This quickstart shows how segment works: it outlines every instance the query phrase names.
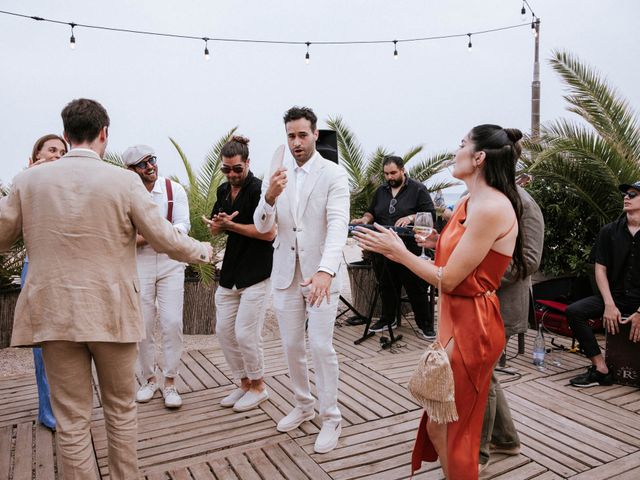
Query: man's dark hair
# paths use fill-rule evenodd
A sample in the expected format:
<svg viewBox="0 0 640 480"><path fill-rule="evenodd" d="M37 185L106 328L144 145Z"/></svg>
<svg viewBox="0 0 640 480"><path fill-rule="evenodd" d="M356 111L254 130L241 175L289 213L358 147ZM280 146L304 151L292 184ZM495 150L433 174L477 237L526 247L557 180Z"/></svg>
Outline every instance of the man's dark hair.
<svg viewBox="0 0 640 480"><path fill-rule="evenodd" d="M311 125L312 132L316 132L317 121L317 117L311 108L305 107L300 107L294 106L285 113L283 118L285 125L290 122L300 119L305 119L309 121Z"/></svg>
<svg viewBox="0 0 640 480"><path fill-rule="evenodd" d="M246 162L249 156L249 147L248 149L249 139L239 135L233 135L229 141L224 144L222 148L220 153L222 157L230 158L234 157L238 155L241 157L242 161Z"/></svg>
<svg viewBox="0 0 640 480"><path fill-rule="evenodd" d="M384 157L382 167L386 166L393 163L394 164L400 169L404 168L404 162L402 158L398 156L395 156L389 155Z"/></svg>
<svg viewBox="0 0 640 480"><path fill-rule="evenodd" d="M65 133L71 144L78 144L95 140L98 136L102 128L109 126L110 120L106 110L101 104L94 100L88 99L75 99L64 108L61 113Z"/></svg>

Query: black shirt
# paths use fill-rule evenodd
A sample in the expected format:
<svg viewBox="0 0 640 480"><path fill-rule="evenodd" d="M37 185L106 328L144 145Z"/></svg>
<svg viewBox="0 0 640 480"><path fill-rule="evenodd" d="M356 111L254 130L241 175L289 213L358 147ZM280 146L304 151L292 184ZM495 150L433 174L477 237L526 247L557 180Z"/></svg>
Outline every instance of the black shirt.
<svg viewBox="0 0 640 480"><path fill-rule="evenodd" d="M606 225L602 228L596 241L595 250L595 261L599 264L605 266L607 270L607 276L611 293L614 297L625 296L640 298L640 231L632 236L627 225L627 218L625 214L619 219Z"/></svg>
<svg viewBox="0 0 640 480"><path fill-rule="evenodd" d="M273 254L272 242L248 237L235 232L227 231L228 237L220 277L220 286L227 288L246 288L269 278L271 274ZM262 181L249 172L233 203L231 199L231 186L227 181L217 188L217 199L211 215L224 212L230 215L235 211L239 212L233 221L240 224L253 224L253 215L260 199Z"/></svg>
<svg viewBox="0 0 640 480"><path fill-rule="evenodd" d="M425 185L417 181L405 176L405 182L394 198L392 195L391 187L387 184L380 186L376 191L367 212L373 216L373 220L379 224L385 226L393 226L399 218L410 215L414 215L418 212L431 212L435 220L435 210L433 202ZM408 239L403 237L403 239L408 248L415 253L421 250L412 238ZM391 206L391 202L395 198L395 202Z"/></svg>

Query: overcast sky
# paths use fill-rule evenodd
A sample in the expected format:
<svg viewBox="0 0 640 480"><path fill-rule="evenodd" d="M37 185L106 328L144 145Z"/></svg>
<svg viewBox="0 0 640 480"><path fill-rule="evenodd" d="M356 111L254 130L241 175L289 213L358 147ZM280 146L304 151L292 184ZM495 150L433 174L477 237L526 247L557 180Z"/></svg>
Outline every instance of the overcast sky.
<svg viewBox="0 0 640 480"><path fill-rule="evenodd" d="M340 114L357 135L367 153L382 145L401 155L412 146L423 143L428 154L455 148L471 126L484 122L530 130L530 97L534 40L529 27L473 37L473 52L467 52L467 37L398 45L399 59L393 60L393 45L311 46L311 64L304 63L305 47L210 42L211 60L204 61L202 41L161 38L76 28L77 49L69 49L70 27L0 15L0 121L3 150L0 162L0 178L6 183L25 166L35 139L46 133L61 133L60 109L73 98L86 97L101 101L111 116L109 151L121 152L131 145L143 142L156 148L161 174L187 177L178 156L167 137L174 137L193 164L199 165L212 144L233 126L250 138L252 168L258 175L266 172L273 150L285 140L281 114L293 104L313 107L323 125L327 116ZM304 41L393 39L464 33L521 23L519 0L449 0L440 2L419 0L339 0L310 2L287 0L170 1L2 0L0 9L64 21L199 36ZM546 63L552 49L567 49L599 69L624 95L635 109L640 105L640 36L637 30L640 2L633 0L529 0L542 22L541 40L542 122L566 116L560 81Z"/></svg>

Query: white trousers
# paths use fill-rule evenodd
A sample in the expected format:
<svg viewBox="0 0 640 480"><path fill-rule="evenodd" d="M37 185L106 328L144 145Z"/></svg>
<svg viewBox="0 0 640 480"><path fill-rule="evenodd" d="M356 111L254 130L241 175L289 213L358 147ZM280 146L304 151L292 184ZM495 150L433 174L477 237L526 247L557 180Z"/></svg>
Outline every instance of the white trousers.
<svg viewBox="0 0 640 480"><path fill-rule="evenodd" d="M333 347L333 332L338 304L339 291L331 291L329 305L324 299L320 307L309 306L306 300L311 288L299 286L303 279L298 262L296 262L296 270L292 284L286 289L275 289L273 293L273 307L277 316L284 350L293 387L295 404L306 412L314 407L314 399L310 390L305 343L305 322L308 318L308 337L316 379L320 416L323 423L340 423L341 414L337 404L339 371L337 355Z"/></svg>
<svg viewBox="0 0 640 480"><path fill-rule="evenodd" d="M216 330L223 353L234 377L239 380L245 378L252 380L261 379L264 375L264 369L262 331L270 289L270 280L267 279L252 286L238 289L234 287L230 289L219 286L216 291L215 297L216 313Z"/></svg>
<svg viewBox="0 0 640 480"><path fill-rule="evenodd" d="M149 245L137 250L137 264L140 287L142 313L145 326L146 338L139 343L139 362L145 379L155 375L156 371L156 344L154 336L157 317L162 335L163 375L170 378L176 377L183 348L183 311L184 289L184 264L173 260L164 254L157 254Z"/></svg>

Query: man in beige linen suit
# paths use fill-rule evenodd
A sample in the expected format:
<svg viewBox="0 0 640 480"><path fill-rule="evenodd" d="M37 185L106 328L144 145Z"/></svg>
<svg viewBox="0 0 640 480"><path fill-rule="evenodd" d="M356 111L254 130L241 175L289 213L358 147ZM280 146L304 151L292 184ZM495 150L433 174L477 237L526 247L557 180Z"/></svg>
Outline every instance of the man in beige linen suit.
<svg viewBox="0 0 640 480"><path fill-rule="evenodd" d="M310 390L305 349L305 319L308 319L308 335L315 373L322 427L314 446L316 453L327 453L336 447L341 431L341 414L337 404L338 384L338 360L332 344L334 325L340 289L340 271L342 260L342 250L346 242L349 210L349 196L347 176L343 168L321 157L315 149L318 132L316 126L317 118L311 109L294 107L286 113L284 118L289 149L293 158L288 158L263 185L264 193L254 213L254 223L257 231L263 233L268 231L277 223L277 236L273 243L274 253L271 280L273 288L273 307L277 317L294 393L296 407L278 423L277 429L282 432L290 431L314 417L314 400Z"/></svg>
<svg viewBox="0 0 640 480"><path fill-rule="evenodd" d="M156 251L165 253L179 261L201 263L209 261L212 253L210 245L196 241L177 231L162 216L137 175L101 161L107 145L109 118L103 107L93 100L81 99L70 102L62 112L65 137L71 146L71 151L58 161L24 171L15 177L10 194L0 200L0 250L6 249L22 234L30 260L29 276L16 305L12 346L42 345L46 369L49 377L53 409L58 423L57 434L65 479L96 479L90 432L92 402L91 363L93 358L98 376L107 432L110 479L138 479L136 444L137 436L134 371L138 343L143 337L135 254L136 232L140 232Z"/></svg>

